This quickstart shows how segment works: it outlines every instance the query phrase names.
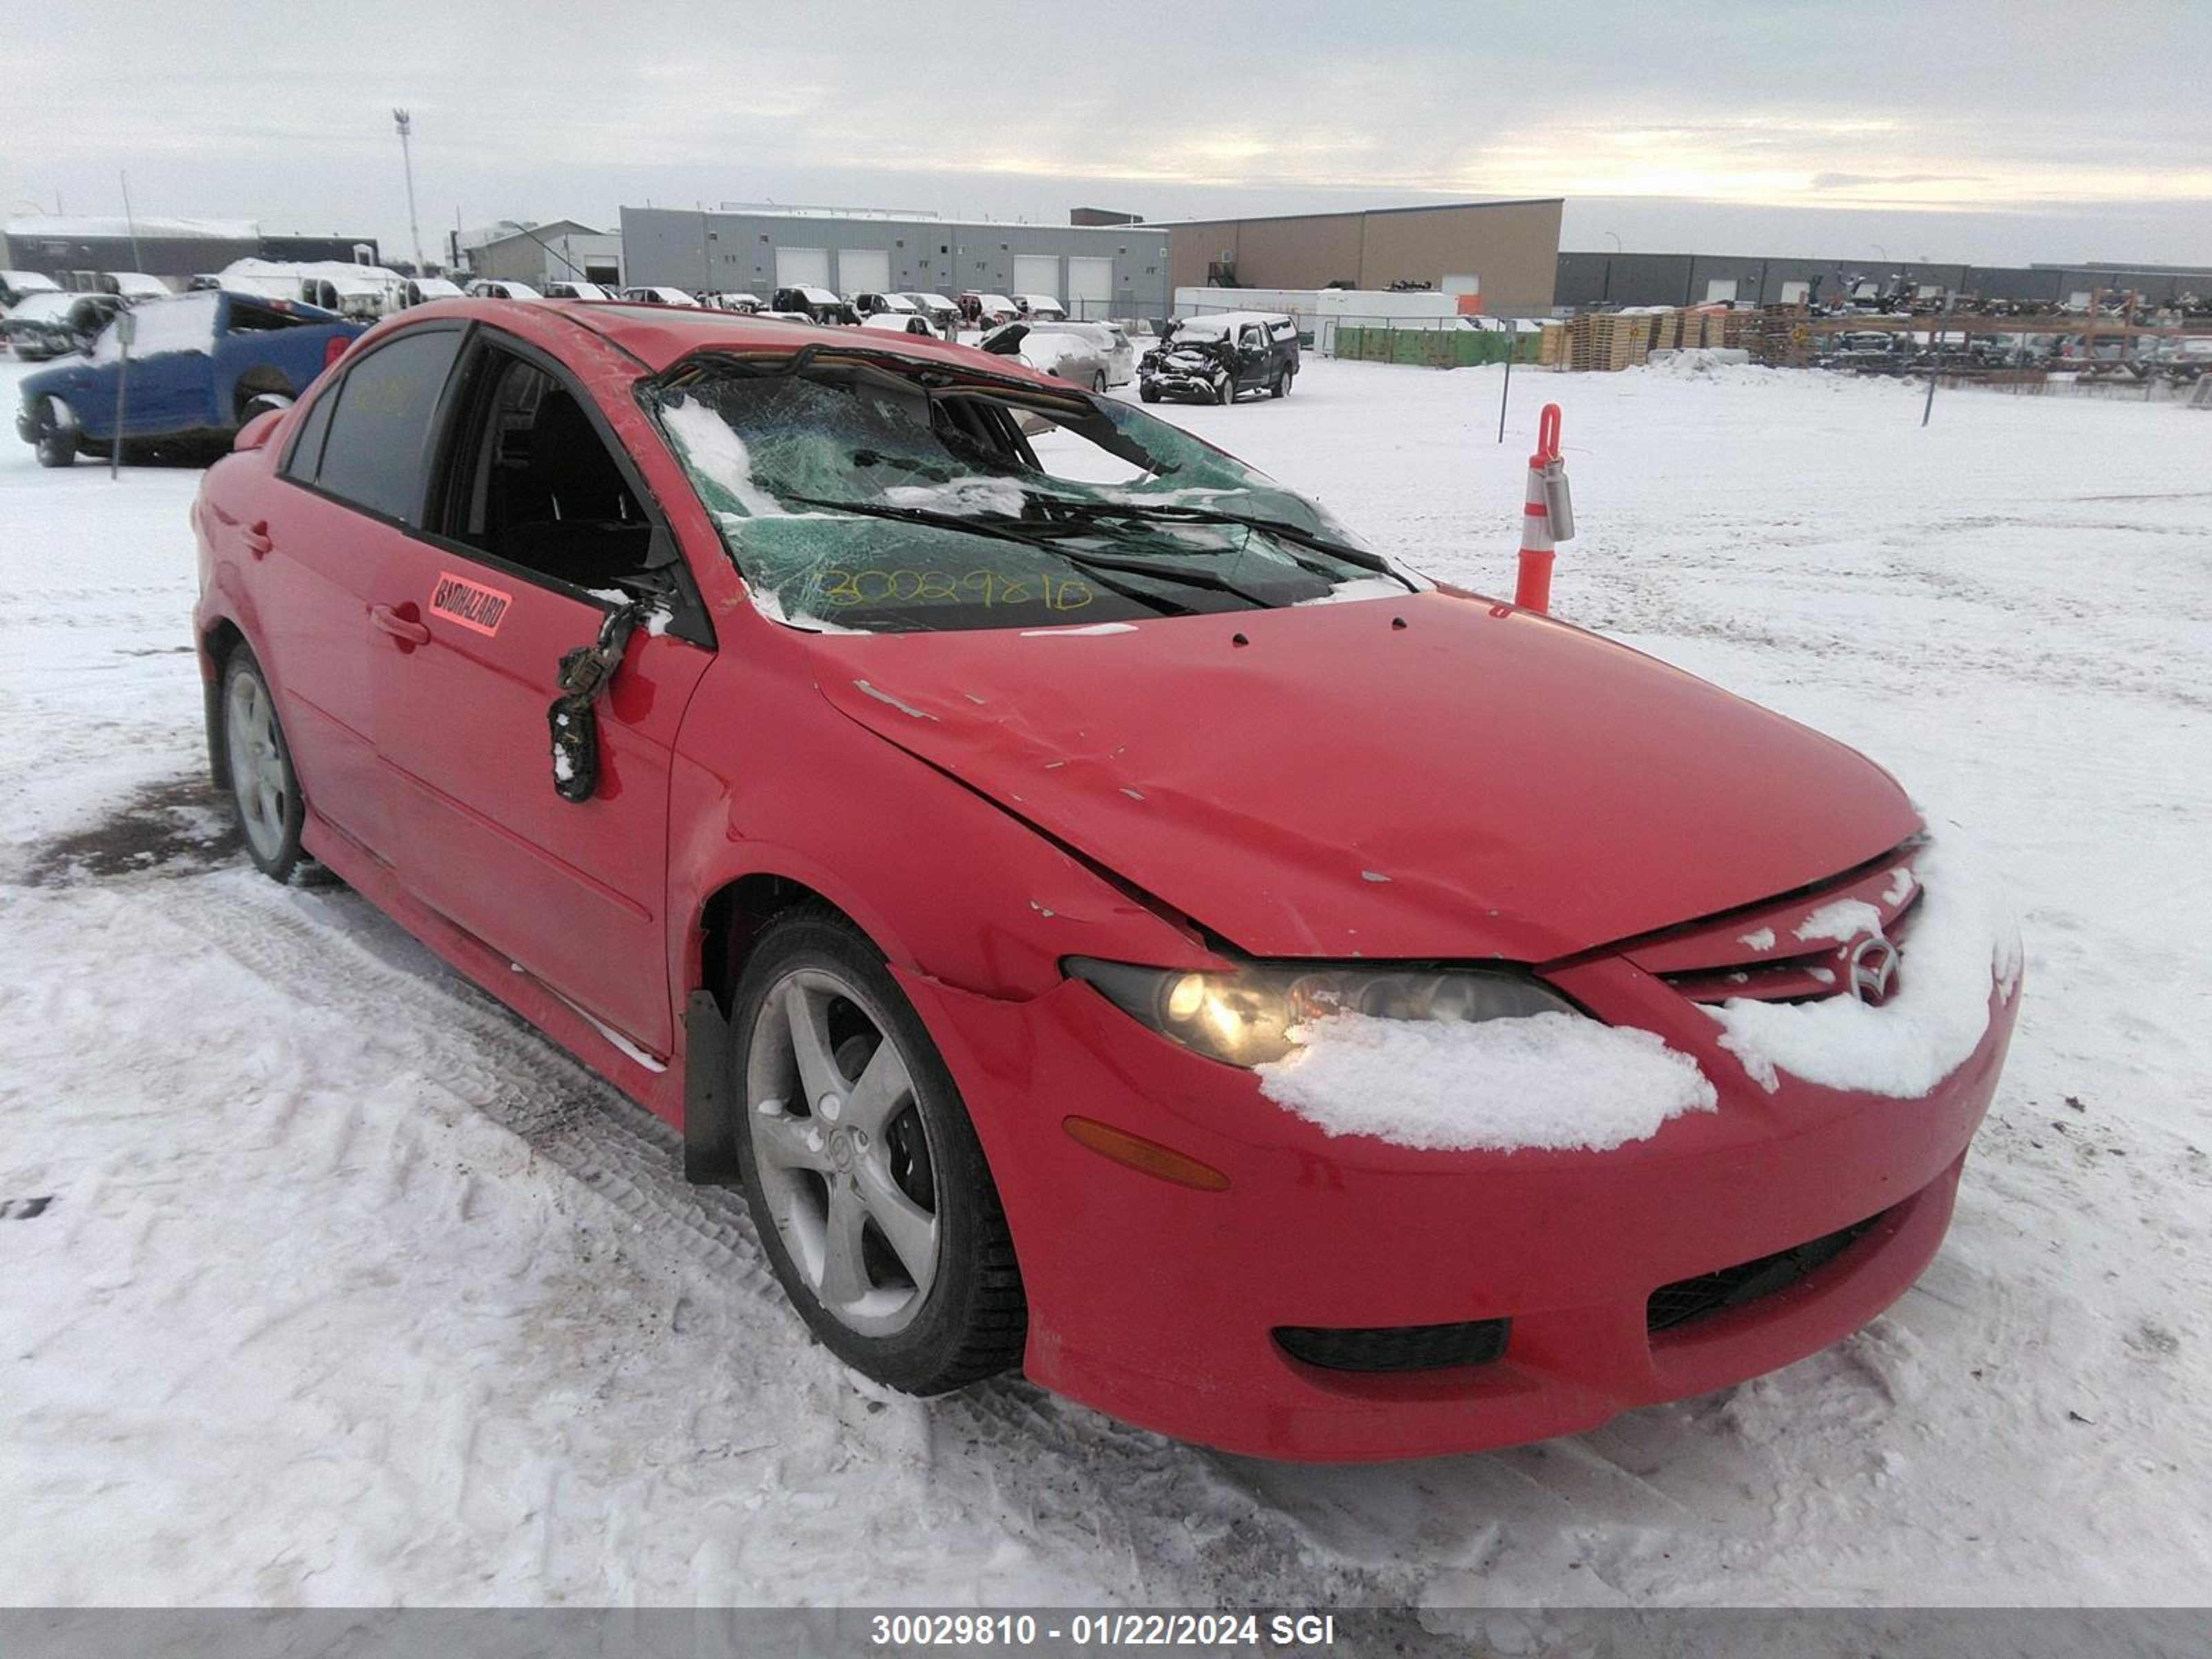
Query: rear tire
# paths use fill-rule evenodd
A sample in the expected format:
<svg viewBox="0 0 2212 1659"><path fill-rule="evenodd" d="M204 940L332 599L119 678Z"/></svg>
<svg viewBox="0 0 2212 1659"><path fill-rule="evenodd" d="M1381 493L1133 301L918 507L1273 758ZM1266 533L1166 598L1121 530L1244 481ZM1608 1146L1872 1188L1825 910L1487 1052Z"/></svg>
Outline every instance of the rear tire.
<svg viewBox="0 0 2212 1659"><path fill-rule="evenodd" d="M246 854L257 868L276 882L289 882L307 860L301 842L305 806L270 688L251 649L240 643L224 662L222 699L225 760L234 810Z"/></svg>
<svg viewBox="0 0 2212 1659"><path fill-rule="evenodd" d="M1292 372L1286 367L1279 371L1271 387L1271 397L1279 399L1287 396L1291 389Z"/></svg>
<svg viewBox="0 0 2212 1659"><path fill-rule="evenodd" d="M290 395L280 392L256 392L245 400L240 406L238 424L241 428L262 414L289 408L295 401Z"/></svg>
<svg viewBox="0 0 2212 1659"><path fill-rule="evenodd" d="M1018 1364L1026 1339L1026 1305L1009 1233L987 1163L952 1079L920 1019L871 942L839 915L805 908L773 923L757 942L735 991L731 1085L747 1127L738 1137L741 1179L764 1253L793 1305L819 1341L857 1370L883 1384L920 1395L950 1391Z"/></svg>
<svg viewBox="0 0 2212 1659"><path fill-rule="evenodd" d="M78 429L72 410L58 398L49 397L43 400L33 447L39 465L49 468L64 468L74 464L79 446Z"/></svg>
<svg viewBox="0 0 2212 1659"><path fill-rule="evenodd" d="M1096 395L1104 396L1108 392L1109 387L1107 376L1103 372L1093 374L1092 390Z"/></svg>

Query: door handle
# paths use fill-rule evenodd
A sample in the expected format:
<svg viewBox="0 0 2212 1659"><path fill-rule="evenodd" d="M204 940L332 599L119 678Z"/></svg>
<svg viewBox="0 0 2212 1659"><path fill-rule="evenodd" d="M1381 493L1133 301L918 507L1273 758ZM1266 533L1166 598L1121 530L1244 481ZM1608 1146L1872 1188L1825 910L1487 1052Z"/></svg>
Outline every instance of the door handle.
<svg viewBox="0 0 2212 1659"><path fill-rule="evenodd" d="M243 539L249 554L258 561L273 550L273 541L269 533L268 522L264 520L254 521L246 527Z"/></svg>
<svg viewBox="0 0 2212 1659"><path fill-rule="evenodd" d="M374 626L407 644L413 646L426 645L431 641L431 630L419 621L403 616L389 605L377 605L370 607L370 618Z"/></svg>

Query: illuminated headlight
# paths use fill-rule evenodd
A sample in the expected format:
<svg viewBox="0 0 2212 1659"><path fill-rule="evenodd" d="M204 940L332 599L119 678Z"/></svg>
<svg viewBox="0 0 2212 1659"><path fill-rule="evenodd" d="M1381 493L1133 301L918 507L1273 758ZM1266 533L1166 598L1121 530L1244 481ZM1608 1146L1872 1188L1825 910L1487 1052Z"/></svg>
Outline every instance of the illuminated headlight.
<svg viewBox="0 0 2212 1659"><path fill-rule="evenodd" d="M1291 1051L1290 1028L1347 1011L1381 1018L1468 1022L1580 1012L1566 1000L1524 975L1493 970L1425 970L1303 963L1257 963L1223 973L1164 969L1073 957L1062 964L1068 975L1087 982L1132 1017L1171 1039L1210 1058L1247 1067L1280 1058Z"/></svg>

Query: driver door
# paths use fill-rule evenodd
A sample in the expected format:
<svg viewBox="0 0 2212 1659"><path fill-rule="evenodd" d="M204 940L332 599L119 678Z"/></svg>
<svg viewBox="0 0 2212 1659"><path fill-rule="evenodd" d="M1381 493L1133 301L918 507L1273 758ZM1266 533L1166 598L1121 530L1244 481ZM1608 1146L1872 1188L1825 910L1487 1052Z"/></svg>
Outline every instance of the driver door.
<svg viewBox="0 0 2212 1659"><path fill-rule="evenodd" d="M477 329L462 368L422 532L394 548L380 572L379 602L408 626L374 672L379 753L391 782L398 873L416 895L635 1048L664 1057L673 1048L665 878L672 750L684 710L712 652L670 633L636 631L599 708L599 783L592 799L573 803L556 792L549 720L563 653L592 644L616 605L670 580L675 544L584 390L550 358L490 329Z"/></svg>

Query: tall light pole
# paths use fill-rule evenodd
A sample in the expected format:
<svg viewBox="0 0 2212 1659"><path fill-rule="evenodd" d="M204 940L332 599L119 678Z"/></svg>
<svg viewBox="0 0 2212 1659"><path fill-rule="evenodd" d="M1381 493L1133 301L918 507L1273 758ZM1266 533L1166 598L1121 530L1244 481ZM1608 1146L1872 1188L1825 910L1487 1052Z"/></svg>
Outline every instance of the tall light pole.
<svg viewBox="0 0 2212 1659"><path fill-rule="evenodd" d="M403 161L405 172L411 240L417 278L427 276L427 270L423 258L416 216L415 189L411 168L411 118L409 110L395 107L393 114L403 151Z"/></svg>

